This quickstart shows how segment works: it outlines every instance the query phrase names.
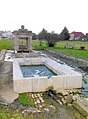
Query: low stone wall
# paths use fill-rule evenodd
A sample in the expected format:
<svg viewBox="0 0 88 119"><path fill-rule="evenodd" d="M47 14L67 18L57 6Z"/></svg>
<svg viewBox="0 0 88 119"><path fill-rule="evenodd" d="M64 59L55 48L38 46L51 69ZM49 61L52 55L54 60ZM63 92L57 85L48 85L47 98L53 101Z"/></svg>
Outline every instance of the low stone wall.
<svg viewBox="0 0 88 119"><path fill-rule="evenodd" d="M47 88L53 86L54 88L54 90L65 89L81 88L82 86L82 76L81 74L77 72L72 70L71 68L64 65L62 65L50 59L50 58L39 57L37 58L18 58L14 59L13 64L13 77L14 91L19 93L28 92L41 92L46 91ZM47 76L41 77L32 77L24 78L20 68L20 65L39 65L42 64L46 65L46 66L57 74L57 76L53 76L48 79L48 77Z"/></svg>

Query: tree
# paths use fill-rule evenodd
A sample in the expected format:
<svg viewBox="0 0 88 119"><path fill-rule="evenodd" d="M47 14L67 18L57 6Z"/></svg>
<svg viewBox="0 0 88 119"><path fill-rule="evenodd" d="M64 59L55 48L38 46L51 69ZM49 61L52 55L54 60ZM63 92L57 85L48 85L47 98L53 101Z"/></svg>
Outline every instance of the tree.
<svg viewBox="0 0 88 119"><path fill-rule="evenodd" d="M42 40L46 40L48 43L49 48L50 47L54 47L56 42L59 40L59 35L55 33L54 32L54 31L50 33L46 32L48 31L44 29L38 34L38 37L40 41L40 45L42 45Z"/></svg>
<svg viewBox="0 0 88 119"><path fill-rule="evenodd" d="M32 38L34 40L38 39L37 38L37 36L34 32Z"/></svg>
<svg viewBox="0 0 88 119"><path fill-rule="evenodd" d="M54 34L48 33L47 33L45 37L46 41L47 40L49 48L50 47L54 47L56 42L59 40L58 34L52 33Z"/></svg>
<svg viewBox="0 0 88 119"><path fill-rule="evenodd" d="M38 38L40 41L40 47L42 44L42 40L46 40L45 37L47 33L47 29L46 31L43 27L43 30L38 34Z"/></svg>
<svg viewBox="0 0 88 119"><path fill-rule="evenodd" d="M70 36L68 29L65 27L64 28L60 34L60 38L63 40L69 40Z"/></svg>
<svg viewBox="0 0 88 119"><path fill-rule="evenodd" d="M45 36L47 33L47 29L46 31L43 27L43 29L38 35L39 40L45 40Z"/></svg>
<svg viewBox="0 0 88 119"><path fill-rule="evenodd" d="M88 40L88 33L86 33L85 38L87 42Z"/></svg>

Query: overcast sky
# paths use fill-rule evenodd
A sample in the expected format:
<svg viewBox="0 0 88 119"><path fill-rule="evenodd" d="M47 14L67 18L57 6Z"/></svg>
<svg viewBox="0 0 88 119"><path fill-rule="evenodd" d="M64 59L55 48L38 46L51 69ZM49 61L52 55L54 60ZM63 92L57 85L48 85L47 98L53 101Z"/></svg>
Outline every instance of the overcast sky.
<svg viewBox="0 0 88 119"><path fill-rule="evenodd" d="M0 0L0 30L9 30L13 31L14 30L18 30L22 24L23 25L28 29L33 31L32 32L38 33L44 28L49 31L49 32L54 31L57 33L60 33L64 27L65 26L68 28L69 32L76 31L80 31L84 33L88 32L88 0Z"/></svg>

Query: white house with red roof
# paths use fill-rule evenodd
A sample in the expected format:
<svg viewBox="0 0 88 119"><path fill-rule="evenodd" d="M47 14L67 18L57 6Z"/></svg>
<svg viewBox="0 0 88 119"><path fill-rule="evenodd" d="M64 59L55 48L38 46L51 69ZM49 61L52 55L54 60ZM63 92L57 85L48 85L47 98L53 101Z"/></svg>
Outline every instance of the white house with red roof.
<svg viewBox="0 0 88 119"><path fill-rule="evenodd" d="M85 36L82 32L78 32L72 31L74 32L70 33L70 39L68 40L74 40L72 39L76 40L80 40L79 39L84 37Z"/></svg>

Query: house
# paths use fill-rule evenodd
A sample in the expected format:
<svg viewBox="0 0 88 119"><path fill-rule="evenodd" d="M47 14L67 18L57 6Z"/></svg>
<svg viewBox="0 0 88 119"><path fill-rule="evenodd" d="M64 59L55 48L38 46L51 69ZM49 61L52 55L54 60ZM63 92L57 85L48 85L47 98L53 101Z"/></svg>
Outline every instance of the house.
<svg viewBox="0 0 88 119"><path fill-rule="evenodd" d="M2 37L2 35L4 32L5 31L0 31L0 41Z"/></svg>
<svg viewBox="0 0 88 119"><path fill-rule="evenodd" d="M79 40L80 38L83 39L85 35L81 32L77 32L73 31L74 32L70 33L70 39L68 40L70 40L74 39L75 40ZM73 39L71 39L71 38L72 38Z"/></svg>
<svg viewBox="0 0 88 119"><path fill-rule="evenodd" d="M3 38L14 38L14 36L11 31L5 31L2 35Z"/></svg>

